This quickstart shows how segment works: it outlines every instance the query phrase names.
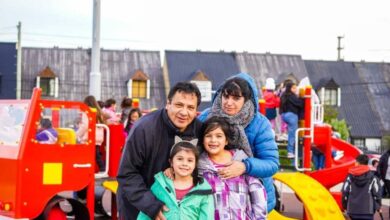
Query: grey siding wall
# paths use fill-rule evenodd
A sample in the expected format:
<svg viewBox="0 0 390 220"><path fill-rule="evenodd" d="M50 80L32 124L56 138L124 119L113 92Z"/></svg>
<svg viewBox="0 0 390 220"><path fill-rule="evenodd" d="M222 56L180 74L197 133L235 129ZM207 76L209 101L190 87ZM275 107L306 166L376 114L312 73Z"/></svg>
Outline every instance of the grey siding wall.
<svg viewBox="0 0 390 220"><path fill-rule="evenodd" d="M23 48L22 75L22 98L30 98L32 90L36 85L36 76L48 65L59 79L59 100L74 100L81 101L88 95L89 85L90 63L90 49L38 48ZM136 70L140 69L147 74L150 79L150 99L140 99L140 107L143 109L149 109L155 107L162 107L161 103L165 100L160 57L158 51L101 50L101 64L102 84L101 99L116 98L118 106L124 96L127 96L127 82Z"/></svg>

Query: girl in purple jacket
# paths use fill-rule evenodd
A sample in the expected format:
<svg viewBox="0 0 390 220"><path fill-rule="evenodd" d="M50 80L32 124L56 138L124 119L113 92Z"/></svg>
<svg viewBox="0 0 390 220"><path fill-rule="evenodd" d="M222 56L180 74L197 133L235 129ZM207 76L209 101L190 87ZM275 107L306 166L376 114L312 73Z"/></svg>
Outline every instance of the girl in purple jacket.
<svg viewBox="0 0 390 220"><path fill-rule="evenodd" d="M212 188L214 193L215 213L215 219L235 219L239 220L254 219L266 219L267 215L267 206L266 191L259 179L244 174L236 177L227 179L222 177L222 169L230 164L235 160L241 161L249 156L244 152L251 149L242 149L236 146L229 146L228 137L231 137L229 124L224 118L217 116L213 116L204 123L201 138L204 152L201 154L198 165L199 173L208 181Z"/></svg>

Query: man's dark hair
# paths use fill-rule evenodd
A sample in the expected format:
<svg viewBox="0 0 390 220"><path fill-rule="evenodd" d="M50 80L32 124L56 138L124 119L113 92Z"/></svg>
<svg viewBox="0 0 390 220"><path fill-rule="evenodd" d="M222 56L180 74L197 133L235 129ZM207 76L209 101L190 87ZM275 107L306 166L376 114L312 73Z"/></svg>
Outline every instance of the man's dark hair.
<svg viewBox="0 0 390 220"><path fill-rule="evenodd" d="M169 102L171 102L174 95L178 92L183 92L189 94L195 94L197 98L197 106L199 106L201 102L201 94L198 87L197 88L196 84L188 82L179 82L175 84L175 86L169 91L168 98Z"/></svg>
<svg viewBox="0 0 390 220"><path fill-rule="evenodd" d="M367 155L363 154L361 154L357 156L356 159L357 163L359 163L361 165L368 165L368 163L369 159Z"/></svg>

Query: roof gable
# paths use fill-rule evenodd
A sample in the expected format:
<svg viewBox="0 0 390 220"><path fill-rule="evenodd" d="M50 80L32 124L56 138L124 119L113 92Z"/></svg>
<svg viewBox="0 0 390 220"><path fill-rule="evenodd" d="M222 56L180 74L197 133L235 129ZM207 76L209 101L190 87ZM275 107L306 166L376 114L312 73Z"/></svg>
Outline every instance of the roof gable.
<svg viewBox="0 0 390 220"><path fill-rule="evenodd" d="M150 79L149 78L146 73L145 73L141 70L137 69L139 70L136 70L134 74L131 77L132 80L146 81Z"/></svg>
<svg viewBox="0 0 390 220"><path fill-rule="evenodd" d="M198 81L210 81L210 80L204 72L200 70L198 70L194 72L193 77L191 77L191 80Z"/></svg>
<svg viewBox="0 0 390 220"><path fill-rule="evenodd" d="M53 72L49 66L45 66L47 67L41 71L38 75L39 77L44 78L55 78L57 77L55 73Z"/></svg>

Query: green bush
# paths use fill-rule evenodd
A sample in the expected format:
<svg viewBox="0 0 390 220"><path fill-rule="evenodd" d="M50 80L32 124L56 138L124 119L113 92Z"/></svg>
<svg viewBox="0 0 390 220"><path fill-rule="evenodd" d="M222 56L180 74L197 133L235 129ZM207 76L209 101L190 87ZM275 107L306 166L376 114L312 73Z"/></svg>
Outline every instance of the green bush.
<svg viewBox="0 0 390 220"><path fill-rule="evenodd" d="M325 105L327 106L324 106L324 122L330 124L333 128L336 131L340 133L342 139L344 140L348 140L349 136L349 132L350 126L349 128L345 120L345 119L340 120L336 117L338 117L338 111L335 107L329 106Z"/></svg>

